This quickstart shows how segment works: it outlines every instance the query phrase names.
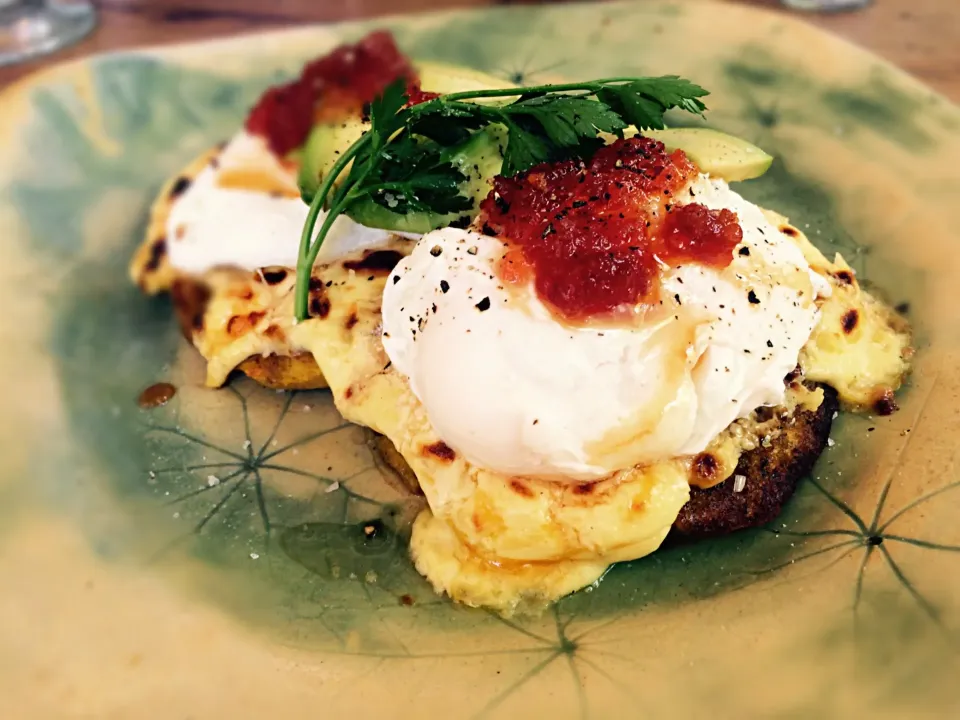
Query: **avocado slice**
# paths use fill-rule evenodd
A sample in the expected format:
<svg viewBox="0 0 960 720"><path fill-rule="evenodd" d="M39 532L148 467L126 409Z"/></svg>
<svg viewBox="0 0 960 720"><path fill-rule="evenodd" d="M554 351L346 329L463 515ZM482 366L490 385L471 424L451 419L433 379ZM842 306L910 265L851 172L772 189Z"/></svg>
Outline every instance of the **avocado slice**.
<svg viewBox="0 0 960 720"><path fill-rule="evenodd" d="M368 198L352 205L347 214L358 223L365 226L395 231L422 234L434 229L446 226L464 216L472 217L476 215L480 203L490 191L492 178L500 173L506 139L506 128L496 123L475 133L461 144L447 151L443 156L461 170L468 179L463 185L461 192L473 201L473 208L461 214L456 213L446 214L415 212L404 214L395 213Z"/></svg>
<svg viewBox="0 0 960 720"><path fill-rule="evenodd" d="M424 90L440 94L507 87L513 85L503 79L480 71L440 62L428 61L415 63L421 86Z"/></svg>
<svg viewBox="0 0 960 720"><path fill-rule="evenodd" d="M742 139L719 131L706 128L672 128L660 130L646 130L641 133L645 136L663 142L669 152L680 148L705 173L731 182L752 179L763 175L771 165L773 157L754 145Z"/></svg>
<svg viewBox="0 0 960 720"><path fill-rule="evenodd" d="M299 173L297 181L304 202L310 203L323 178L336 161L340 154L349 148L369 127L369 123L365 123L359 118L345 118L341 123L324 123L314 126L301 152Z"/></svg>

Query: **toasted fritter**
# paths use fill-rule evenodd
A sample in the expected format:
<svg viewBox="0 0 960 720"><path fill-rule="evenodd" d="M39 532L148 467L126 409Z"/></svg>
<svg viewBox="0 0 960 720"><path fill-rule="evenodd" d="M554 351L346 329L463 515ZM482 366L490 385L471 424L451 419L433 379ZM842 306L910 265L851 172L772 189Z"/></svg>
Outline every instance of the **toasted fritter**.
<svg viewBox="0 0 960 720"><path fill-rule="evenodd" d="M776 518L794 492L800 479L809 473L827 443L833 418L839 407L837 392L826 386L820 386L823 390L823 400L816 410L797 409L789 418L780 422L775 432L770 433L769 443L743 453L733 474L726 480L708 489L691 486L689 500L676 519L668 540L696 539L727 534L739 530L763 525ZM408 489L416 493L420 492L415 474L391 442L384 436L374 434L371 444L385 464L398 474ZM734 490L737 476L743 476L741 491Z"/></svg>
<svg viewBox="0 0 960 720"><path fill-rule="evenodd" d="M327 384L313 356L307 352L297 352L291 355L280 355L254 356L243 361L237 369L259 384L274 390L306 390L327 388Z"/></svg>
<svg viewBox="0 0 960 720"><path fill-rule="evenodd" d="M390 470L394 472L404 489L413 494L422 494L416 474L403 458L401 454L389 439L378 433L369 430L368 443L374 452Z"/></svg>
<svg viewBox="0 0 960 720"><path fill-rule="evenodd" d="M132 278L146 294L155 295L167 292L171 294L176 314L184 337L196 346L194 335L202 330L210 292L201 279L181 275L169 263L167 251L166 224L173 202L205 167L217 156L219 150L212 149L199 157L164 185L154 202L145 239L135 255L130 268ZM292 351L288 354L254 354L241 362L237 369L261 385L272 389L293 390L326 388L327 384L312 355L301 351Z"/></svg>
<svg viewBox="0 0 960 720"><path fill-rule="evenodd" d="M742 455L733 476L709 489L691 488L690 500L681 510L668 539L699 538L723 535L742 529L764 525L777 517L795 490L799 479L808 474L827 443L833 418L839 407L837 392L826 386L822 386L824 399L816 411L799 409L791 419L781 424L778 432L772 436L768 446L761 446ZM742 489L736 492L737 476L742 476Z"/></svg>

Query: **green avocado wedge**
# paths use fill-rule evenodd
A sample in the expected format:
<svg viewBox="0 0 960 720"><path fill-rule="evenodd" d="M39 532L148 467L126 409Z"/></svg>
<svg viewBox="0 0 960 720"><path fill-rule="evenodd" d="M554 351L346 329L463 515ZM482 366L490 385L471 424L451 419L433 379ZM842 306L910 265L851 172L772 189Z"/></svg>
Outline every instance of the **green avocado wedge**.
<svg viewBox="0 0 960 720"><path fill-rule="evenodd" d="M705 128L672 128L660 130L646 130L641 133L645 136L663 142L669 152L680 148L704 173L731 182L753 179L763 175L770 167L773 157L754 145L742 139L716 130Z"/></svg>
<svg viewBox="0 0 960 720"><path fill-rule="evenodd" d="M357 141L370 126L369 122L363 122L357 117L356 119L347 119L337 124L325 123L314 126L301 152L301 163L297 181L304 201L309 203L318 189L323 177L336 161L340 154Z"/></svg>

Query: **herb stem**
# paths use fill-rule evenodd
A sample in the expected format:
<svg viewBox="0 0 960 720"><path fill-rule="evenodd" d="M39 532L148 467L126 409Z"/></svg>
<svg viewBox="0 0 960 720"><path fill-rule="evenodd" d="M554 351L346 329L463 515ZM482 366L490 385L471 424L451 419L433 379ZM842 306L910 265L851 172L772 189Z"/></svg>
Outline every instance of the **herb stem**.
<svg viewBox="0 0 960 720"><path fill-rule="evenodd" d="M354 157L362 151L370 141L370 135L364 135L346 150L341 155L326 174L311 203L307 219L301 237L299 253L300 258L305 258L312 241L312 230L331 190L337 179Z"/></svg>
<svg viewBox="0 0 960 720"><path fill-rule="evenodd" d="M324 239L351 198L344 197L328 211L315 240L307 250L307 255L298 259L296 288L298 289L295 295L295 314L297 321L307 320L308 315L309 293L309 285L311 277L312 269ZM303 287L307 290L299 290Z"/></svg>
<svg viewBox="0 0 960 720"><path fill-rule="evenodd" d="M315 241L313 237L313 231L330 191L337 179L355 156L363 150L370 141L370 134L363 136L342 154L328 172L320 187L312 199L301 236L298 254L297 277L297 288L308 285L313 265L322 242L339 212L331 208ZM307 318L308 293L297 291L295 299L295 316L299 321ZM338 201L343 201L339 190L334 199Z"/></svg>
<svg viewBox="0 0 960 720"><path fill-rule="evenodd" d="M311 240L312 232L323 206L325 196L319 192L316 192L313 197L309 206L307 217L302 231L298 253L298 269L300 263L305 259L309 250Z"/></svg>
<svg viewBox="0 0 960 720"><path fill-rule="evenodd" d="M344 184L340 186L334 194L332 203L321 227L309 248L304 262L298 264L297 275L297 288L305 285L308 289L306 293L300 291L295 298L295 309L297 320L305 320L308 316L309 284L313 267L323 243L337 219L360 194L356 192L356 188L361 185L369 171L368 167L359 177L356 184L348 186Z"/></svg>

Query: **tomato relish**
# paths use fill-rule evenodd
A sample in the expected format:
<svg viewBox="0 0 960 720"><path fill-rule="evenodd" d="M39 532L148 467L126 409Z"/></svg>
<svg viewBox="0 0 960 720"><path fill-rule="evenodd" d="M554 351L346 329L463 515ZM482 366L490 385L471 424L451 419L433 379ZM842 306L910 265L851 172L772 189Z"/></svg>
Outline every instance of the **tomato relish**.
<svg viewBox="0 0 960 720"><path fill-rule="evenodd" d="M270 88L264 93L248 116L246 128L250 133L262 136L277 155L284 156L304 143L314 123L322 120L334 121L360 113L363 106L371 101L396 79L406 78L411 102L421 102L435 96L419 89L417 74L409 61L398 49L391 34L385 30L369 34L353 45L341 45L330 53L307 64L297 80Z"/></svg>
<svg viewBox="0 0 960 720"><path fill-rule="evenodd" d="M541 164L512 178L496 177L493 190L482 203L484 232L504 238L509 246L497 269L504 282L521 284L532 280L539 298L563 319L576 322L597 318L612 318L625 310L632 313L638 304L658 303L662 267L691 262L722 269L732 261L734 249L743 239L736 213L725 209L716 212L696 203L678 203L700 170L680 149L668 154L661 142L638 136L603 146L589 161L577 160Z"/></svg>

